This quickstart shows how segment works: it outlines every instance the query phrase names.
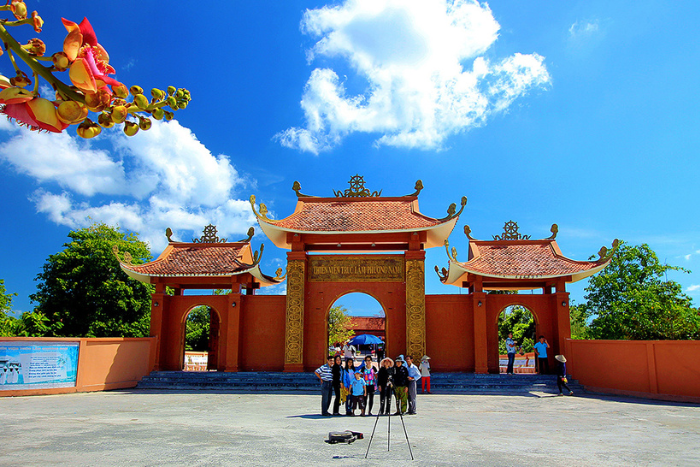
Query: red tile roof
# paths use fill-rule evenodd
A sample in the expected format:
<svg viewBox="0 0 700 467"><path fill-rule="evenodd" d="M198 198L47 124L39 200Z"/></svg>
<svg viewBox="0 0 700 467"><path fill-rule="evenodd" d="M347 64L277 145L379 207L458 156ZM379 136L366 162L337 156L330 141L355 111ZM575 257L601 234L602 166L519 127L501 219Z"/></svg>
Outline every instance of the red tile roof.
<svg viewBox="0 0 700 467"><path fill-rule="evenodd" d="M560 255L555 250L553 245L554 241L543 241L509 241L501 242L473 241L475 248L471 251L475 252L474 257L465 263L458 263L463 269L483 276L521 278L555 277L571 275L602 266L600 262L575 261Z"/></svg>
<svg viewBox="0 0 700 467"><path fill-rule="evenodd" d="M219 244L213 245L209 244L197 245L186 243L179 244L171 243L159 258L152 262L141 265L123 265L129 269L143 275L154 276L223 276L237 274L251 269L252 265L239 262L243 245L238 243L230 244Z"/></svg>
<svg viewBox="0 0 700 467"><path fill-rule="evenodd" d="M446 221L428 217L415 210L413 203L416 198L400 199L389 199L385 198L356 200L340 199L325 199L306 199L300 200L296 212L287 218L279 220L265 220L265 222L286 230L306 232L356 232L410 230L430 228L441 224Z"/></svg>
<svg viewBox="0 0 700 467"><path fill-rule="evenodd" d="M360 317L354 316L350 318L350 325L349 329L354 329L358 335L358 330L367 331L384 331L385 327L385 317Z"/></svg>

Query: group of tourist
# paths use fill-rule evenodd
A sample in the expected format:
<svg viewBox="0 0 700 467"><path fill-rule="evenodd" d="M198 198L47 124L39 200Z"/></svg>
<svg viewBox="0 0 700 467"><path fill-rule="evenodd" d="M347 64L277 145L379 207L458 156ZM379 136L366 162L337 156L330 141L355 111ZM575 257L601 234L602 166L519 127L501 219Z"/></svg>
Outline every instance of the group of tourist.
<svg viewBox="0 0 700 467"><path fill-rule="evenodd" d="M399 355L395 361L390 358L383 358L379 363L379 369L375 368L372 356L368 354L359 366L355 366L354 357L346 358L344 366L341 356L330 355L326 364L314 371L322 385L322 399L321 412L323 416L339 415L342 404L346 415L353 416L359 408L361 416L373 415L375 393L379 393L379 415L390 415L392 395L396 401L396 415L416 415L417 381L423 379L423 393L427 384L428 394L430 390L430 357L424 355L419 366L414 365L412 356ZM333 413L330 412L331 402L333 398Z"/></svg>
<svg viewBox="0 0 700 467"><path fill-rule="evenodd" d="M545 337L541 335L538 342L534 344L533 349L535 354L536 368L537 373L542 374L549 374L549 366L547 350L551 347ZM567 385L566 358L562 355L556 355L555 358L558 363L557 372L556 372L559 395L563 395L563 388L566 388L570 395L574 394ZM522 346L518 347L517 342L513 338L513 333L509 332L506 341L506 349L508 360L508 364L506 373L510 375L514 375L514 363L516 352L522 350Z"/></svg>

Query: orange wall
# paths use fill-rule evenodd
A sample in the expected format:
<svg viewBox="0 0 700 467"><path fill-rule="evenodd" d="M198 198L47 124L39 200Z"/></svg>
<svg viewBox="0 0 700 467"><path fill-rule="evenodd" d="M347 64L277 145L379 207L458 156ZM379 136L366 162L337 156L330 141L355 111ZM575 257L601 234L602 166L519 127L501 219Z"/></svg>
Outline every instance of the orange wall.
<svg viewBox="0 0 700 467"><path fill-rule="evenodd" d="M84 392L135 387L138 382L154 368L156 342L156 338L1 338L5 342L79 342L78 370L75 387L42 389L12 390L0 391L0 396L16 396Z"/></svg>
<svg viewBox="0 0 700 467"><path fill-rule="evenodd" d="M282 371L284 367L285 341L286 296L260 295L242 296L240 344L240 371Z"/></svg>
<svg viewBox="0 0 700 467"><path fill-rule="evenodd" d="M594 391L666 399L682 399L700 402L700 361L697 357L700 353L700 341L639 341L605 340L566 340L567 371L582 384Z"/></svg>
<svg viewBox="0 0 700 467"><path fill-rule="evenodd" d="M471 306L471 297L467 295L426 295L426 347L427 355L431 357L431 367L433 371L458 371L473 372L475 368L474 345L473 339L474 333L474 327L473 312ZM420 359L420 355L413 358Z"/></svg>

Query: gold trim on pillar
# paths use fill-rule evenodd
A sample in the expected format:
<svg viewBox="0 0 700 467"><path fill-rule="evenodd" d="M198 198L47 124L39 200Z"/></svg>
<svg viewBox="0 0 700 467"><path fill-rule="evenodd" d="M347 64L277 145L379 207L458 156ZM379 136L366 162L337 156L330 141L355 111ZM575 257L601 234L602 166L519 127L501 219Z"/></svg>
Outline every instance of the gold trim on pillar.
<svg viewBox="0 0 700 467"><path fill-rule="evenodd" d="M285 365L303 365L303 332L304 298L305 266L304 261L300 260L288 261L287 274L286 324L285 345Z"/></svg>
<svg viewBox="0 0 700 467"><path fill-rule="evenodd" d="M426 354L425 337L425 295L424 260L408 260L406 263L406 312L407 354L411 355L416 359Z"/></svg>

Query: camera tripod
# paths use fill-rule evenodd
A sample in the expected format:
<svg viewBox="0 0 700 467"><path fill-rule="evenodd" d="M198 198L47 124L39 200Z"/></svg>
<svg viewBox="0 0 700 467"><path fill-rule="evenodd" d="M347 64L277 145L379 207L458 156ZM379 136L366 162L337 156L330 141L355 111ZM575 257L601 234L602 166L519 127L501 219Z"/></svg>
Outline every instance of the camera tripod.
<svg viewBox="0 0 700 467"><path fill-rule="evenodd" d="M411 460L414 460L410 443L404 421L402 412L400 410L400 405L398 411L401 421L406 439L411 457ZM391 397L389 397L388 404L389 408L388 419L388 428L387 447L387 451L390 451L391 417ZM382 415L380 410L376 417L374 426L365 457L367 459L372 442L380 416ZM397 397L397 404L399 402Z"/></svg>

